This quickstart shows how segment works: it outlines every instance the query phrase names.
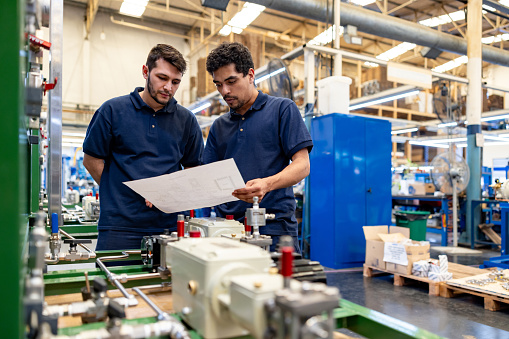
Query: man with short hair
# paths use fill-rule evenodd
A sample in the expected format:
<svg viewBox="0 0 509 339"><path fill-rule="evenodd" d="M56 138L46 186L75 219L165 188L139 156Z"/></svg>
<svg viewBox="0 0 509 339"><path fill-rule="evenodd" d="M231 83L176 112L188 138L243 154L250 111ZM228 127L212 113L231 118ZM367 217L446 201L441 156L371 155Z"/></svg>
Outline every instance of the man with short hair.
<svg viewBox="0 0 509 339"><path fill-rule="evenodd" d="M261 200L260 207L266 208L268 213L275 213L276 219L267 221L267 226L260 228L260 233L270 235L274 241L271 250L275 249L280 236L289 235L293 237L295 249L300 252L297 238L298 226L295 216L296 204L292 186L307 176L310 170L309 153L313 145L310 135L295 103L288 99L269 96L256 89L255 84L254 66L250 52L246 47L239 43L223 43L208 55L206 65L219 92L230 108L230 112L215 120L210 130L204 152L204 163L209 163L230 158L234 159L246 184L245 188L235 190L232 194L240 200L219 205L215 208L218 216L233 215L235 219L242 222L247 208L251 207L255 196Z"/></svg>
<svg viewBox="0 0 509 339"><path fill-rule="evenodd" d="M203 140L201 130L194 115L188 110L178 104L174 97L186 68L186 62L180 52L170 45L158 44L149 53L146 64L142 66L142 73L145 80L145 88L139 87L129 94L106 101L95 113L89 125L83 146L85 166L100 187L100 216L98 224L98 235L97 250L132 249L140 249L142 236L163 233L164 229L176 230L176 214L167 214L157 209L123 183L129 181L157 176L200 165L203 148Z"/></svg>

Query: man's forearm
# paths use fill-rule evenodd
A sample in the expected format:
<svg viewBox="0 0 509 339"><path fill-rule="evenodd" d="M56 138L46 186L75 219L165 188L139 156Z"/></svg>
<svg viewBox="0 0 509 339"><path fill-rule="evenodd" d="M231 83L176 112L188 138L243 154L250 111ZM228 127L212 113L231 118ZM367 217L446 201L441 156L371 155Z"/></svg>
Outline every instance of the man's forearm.
<svg viewBox="0 0 509 339"><path fill-rule="evenodd" d="M270 177L264 178L267 182L269 187L269 191L271 191L292 186L296 184L309 175L310 168L309 163L306 159L300 158L295 160L280 172Z"/></svg>
<svg viewBox="0 0 509 339"><path fill-rule="evenodd" d="M104 160L92 157L85 154L84 160L83 163L85 167L91 175L98 185L100 185L100 182L101 178L104 168Z"/></svg>

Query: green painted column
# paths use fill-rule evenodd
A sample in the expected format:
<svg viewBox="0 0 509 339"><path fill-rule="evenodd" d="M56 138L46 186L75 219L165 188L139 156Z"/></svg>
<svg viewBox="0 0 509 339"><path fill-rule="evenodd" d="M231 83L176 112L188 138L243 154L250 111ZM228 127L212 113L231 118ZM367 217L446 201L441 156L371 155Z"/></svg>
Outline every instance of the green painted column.
<svg viewBox="0 0 509 339"><path fill-rule="evenodd" d="M24 23L25 1L21 0L3 0L0 15L0 32L2 32L2 46L0 50L0 74L2 74L2 104L0 108L0 115L2 119L2 131L0 135L0 144L3 150L0 165L0 190L3 196L0 206L0 214L2 218L0 249L2 259L2 277L0 281L0 299L2 303L0 314L2 333L2 338L24 338L22 297L25 272L24 257L26 246L26 236L27 200L26 196L27 182L27 139L24 115L24 92L23 81L26 63L26 55L23 35Z"/></svg>

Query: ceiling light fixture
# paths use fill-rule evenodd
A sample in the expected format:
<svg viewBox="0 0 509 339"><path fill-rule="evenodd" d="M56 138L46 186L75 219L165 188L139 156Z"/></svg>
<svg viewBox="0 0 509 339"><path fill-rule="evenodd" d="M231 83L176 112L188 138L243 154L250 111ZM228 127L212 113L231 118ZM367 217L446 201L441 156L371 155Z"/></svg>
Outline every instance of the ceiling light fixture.
<svg viewBox="0 0 509 339"><path fill-rule="evenodd" d="M412 128L410 128L404 129L390 131L392 135L396 134L409 133L418 131L418 128L416 127Z"/></svg>
<svg viewBox="0 0 509 339"><path fill-rule="evenodd" d="M192 113L195 114L211 106L211 103L209 102L207 102L203 104L198 107L191 110Z"/></svg>
<svg viewBox="0 0 509 339"><path fill-rule="evenodd" d="M269 74L264 75L258 79L255 79L255 84L257 84L263 81L284 71L285 71L285 68L283 67Z"/></svg>
<svg viewBox="0 0 509 339"><path fill-rule="evenodd" d="M149 0L124 0L120 8L119 12L122 14L135 17L141 17L145 10Z"/></svg>
<svg viewBox="0 0 509 339"><path fill-rule="evenodd" d="M222 27L218 34L223 36L227 36L232 32L236 34L239 34L256 19L265 8L265 6L255 4L251 3L245 3L241 11L234 15L233 19L230 19L226 25Z"/></svg>
<svg viewBox="0 0 509 339"><path fill-rule="evenodd" d="M493 121L507 119L509 118L509 114L502 114L504 115L492 116L479 119L483 122Z"/></svg>
<svg viewBox="0 0 509 339"><path fill-rule="evenodd" d="M458 125L457 122L450 122L446 123L442 123L437 125L438 128L451 127L457 126Z"/></svg>
<svg viewBox="0 0 509 339"><path fill-rule="evenodd" d="M439 66L436 67L431 70L439 73L443 73L445 72L453 69L460 66L460 65L465 64L468 62L468 58L466 55L459 57Z"/></svg>
<svg viewBox="0 0 509 339"><path fill-rule="evenodd" d="M317 45L326 45L334 40L335 32L335 25L333 25L323 32L318 35L314 38L308 42L308 44ZM340 36L343 35L344 31L344 27L340 25Z"/></svg>
<svg viewBox="0 0 509 339"><path fill-rule="evenodd" d="M376 0L351 0L350 3L361 6L365 6L376 2Z"/></svg>
<svg viewBox="0 0 509 339"><path fill-rule="evenodd" d="M435 144L431 142L424 142L414 141L410 141L409 144L417 146L425 146L429 147L442 148L446 149L449 148L449 145L439 144Z"/></svg>
<svg viewBox="0 0 509 339"><path fill-rule="evenodd" d="M377 94L367 96L351 100L349 110L351 111L362 108L402 98L413 95L418 95L419 91L415 86L411 86L407 85L377 93Z"/></svg>

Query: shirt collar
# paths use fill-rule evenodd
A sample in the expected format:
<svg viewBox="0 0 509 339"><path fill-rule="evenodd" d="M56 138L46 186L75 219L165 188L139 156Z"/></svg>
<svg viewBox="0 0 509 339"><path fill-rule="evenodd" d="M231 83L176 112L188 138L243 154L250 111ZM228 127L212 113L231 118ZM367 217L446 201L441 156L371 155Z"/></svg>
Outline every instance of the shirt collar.
<svg viewBox="0 0 509 339"><path fill-rule="evenodd" d="M251 111L256 111L261 110L266 103L268 99L268 95L259 90L258 91L258 95L255 101L252 105L244 115L244 116L248 115ZM239 118L243 115L241 115L232 110L230 110L229 114L231 119L234 118Z"/></svg>
<svg viewBox="0 0 509 339"><path fill-rule="evenodd" d="M136 109L140 110L142 107L146 107L151 109L152 110L143 100L140 95L139 92L143 91L145 89L142 87L137 87L134 91L130 93L130 97L132 102ZM163 108L156 112L167 113L171 113L175 111L176 111L177 105L177 100L173 97Z"/></svg>

